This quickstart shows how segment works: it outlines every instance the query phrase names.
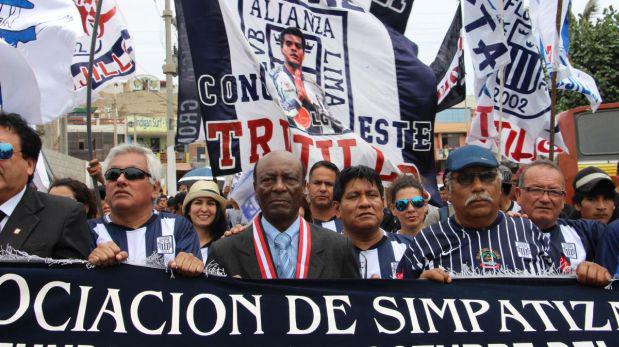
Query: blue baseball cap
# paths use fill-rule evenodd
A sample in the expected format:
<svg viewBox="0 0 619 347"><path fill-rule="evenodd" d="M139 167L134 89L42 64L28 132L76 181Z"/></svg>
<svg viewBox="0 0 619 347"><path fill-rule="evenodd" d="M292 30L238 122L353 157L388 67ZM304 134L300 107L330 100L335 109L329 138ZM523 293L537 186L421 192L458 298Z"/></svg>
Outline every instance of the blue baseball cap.
<svg viewBox="0 0 619 347"><path fill-rule="evenodd" d="M445 174L455 171L459 171L472 166L480 166L484 167L495 168L499 166L499 164L494 155L490 150L476 145L466 145L455 150L450 153L446 163Z"/></svg>

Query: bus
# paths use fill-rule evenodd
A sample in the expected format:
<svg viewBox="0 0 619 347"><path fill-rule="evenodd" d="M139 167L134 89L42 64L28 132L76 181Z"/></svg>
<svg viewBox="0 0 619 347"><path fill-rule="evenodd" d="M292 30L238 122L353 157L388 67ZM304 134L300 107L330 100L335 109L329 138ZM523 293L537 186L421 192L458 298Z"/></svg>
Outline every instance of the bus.
<svg viewBox="0 0 619 347"><path fill-rule="evenodd" d="M619 186L619 180L617 176L617 165L619 158L619 103L607 103L601 105L595 113L591 112L590 106L577 107L563 112L558 115L558 123L565 143L569 150L569 154L562 153L558 155L558 163L566 178L566 185L567 195L566 202L571 203L574 192L572 183L577 172L582 169L589 166L595 166L603 170L615 180L615 184Z"/></svg>

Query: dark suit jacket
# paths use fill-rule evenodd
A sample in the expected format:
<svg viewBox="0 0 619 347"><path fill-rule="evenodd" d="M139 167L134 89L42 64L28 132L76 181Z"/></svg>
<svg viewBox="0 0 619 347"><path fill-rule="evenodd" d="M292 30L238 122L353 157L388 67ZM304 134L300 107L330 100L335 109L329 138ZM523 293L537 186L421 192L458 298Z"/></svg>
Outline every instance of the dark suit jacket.
<svg viewBox="0 0 619 347"><path fill-rule="evenodd" d="M310 261L307 279L316 279L359 278L359 268L354 254L354 250L350 239L330 230L311 224L310 223L311 243ZM262 279L254 248L253 225L238 234L216 241L209 247L207 264L215 263L222 267L228 276L239 276L244 279Z"/></svg>
<svg viewBox="0 0 619 347"><path fill-rule="evenodd" d="M22 198L9 218L0 235L0 246L5 247L9 245L18 250L24 251L31 255L36 255L41 257L87 259L90 250L89 246L90 234L83 205L67 198L54 196L36 191L28 186Z"/></svg>

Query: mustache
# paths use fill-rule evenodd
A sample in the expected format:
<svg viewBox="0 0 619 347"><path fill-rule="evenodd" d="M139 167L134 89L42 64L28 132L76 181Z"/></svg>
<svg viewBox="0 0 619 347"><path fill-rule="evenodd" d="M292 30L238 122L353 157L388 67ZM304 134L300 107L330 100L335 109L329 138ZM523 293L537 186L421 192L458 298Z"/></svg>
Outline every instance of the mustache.
<svg viewBox="0 0 619 347"><path fill-rule="evenodd" d="M471 203L475 201L484 200L489 202L493 202L494 200L491 196L484 194L477 193L479 194L475 194L470 197L465 201L464 205L467 206Z"/></svg>

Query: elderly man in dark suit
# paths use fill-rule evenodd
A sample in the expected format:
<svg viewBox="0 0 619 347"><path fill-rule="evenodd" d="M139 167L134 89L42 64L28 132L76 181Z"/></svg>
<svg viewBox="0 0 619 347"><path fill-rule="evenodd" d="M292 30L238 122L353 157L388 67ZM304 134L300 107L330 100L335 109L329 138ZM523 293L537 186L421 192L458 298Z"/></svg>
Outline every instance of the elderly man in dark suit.
<svg viewBox="0 0 619 347"><path fill-rule="evenodd" d="M71 199L54 196L39 192L28 186L33 176L41 146L41 140L35 132L19 115L0 113L0 247L9 247L42 257L86 259L89 253L89 234L84 207Z"/></svg>
<svg viewBox="0 0 619 347"><path fill-rule="evenodd" d="M298 278L358 278L359 274L350 240L331 231L306 222L298 213L303 198L304 178L304 170L300 161L289 152L277 151L266 155L257 162L254 169L254 186L258 202L262 212L253 220L252 225L242 232L215 242L209 249L207 266L219 266L230 276L253 279Z"/></svg>

